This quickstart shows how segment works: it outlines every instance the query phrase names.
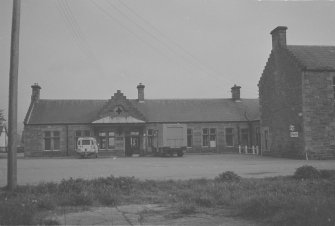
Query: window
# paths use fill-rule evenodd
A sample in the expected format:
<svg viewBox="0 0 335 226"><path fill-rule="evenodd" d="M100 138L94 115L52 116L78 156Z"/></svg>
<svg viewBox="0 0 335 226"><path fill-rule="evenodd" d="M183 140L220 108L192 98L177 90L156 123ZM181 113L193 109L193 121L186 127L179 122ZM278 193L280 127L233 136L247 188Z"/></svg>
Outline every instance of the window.
<svg viewBox="0 0 335 226"><path fill-rule="evenodd" d="M99 132L99 140L100 148L102 149L106 149L107 147L107 145L106 132Z"/></svg>
<svg viewBox="0 0 335 226"><path fill-rule="evenodd" d="M58 131L54 131L53 134L53 150L60 150L60 132Z"/></svg>
<svg viewBox="0 0 335 226"><path fill-rule="evenodd" d="M50 131L46 131L45 133L44 131L44 143L45 145L44 150L52 150L51 145L51 133Z"/></svg>
<svg viewBox="0 0 335 226"><path fill-rule="evenodd" d="M98 137L100 148L101 149L115 149L116 141L115 143L116 138L115 137L115 132L113 131L101 131L98 133L99 139Z"/></svg>
<svg viewBox="0 0 335 226"><path fill-rule="evenodd" d="M108 132L108 148L111 149L115 149L115 133L113 132Z"/></svg>
<svg viewBox="0 0 335 226"><path fill-rule="evenodd" d="M201 146L208 147L216 147L216 128L203 128L203 145Z"/></svg>
<svg viewBox="0 0 335 226"><path fill-rule="evenodd" d="M44 134L44 150L48 151L59 150L60 150L60 132L58 131L45 131Z"/></svg>
<svg viewBox="0 0 335 226"><path fill-rule="evenodd" d="M241 131L241 145L246 146L249 144L249 129L247 128L242 128Z"/></svg>
<svg viewBox="0 0 335 226"><path fill-rule="evenodd" d="M216 147L216 130L215 128L211 128L209 129L210 133L209 140L210 147Z"/></svg>
<svg viewBox="0 0 335 226"><path fill-rule="evenodd" d="M206 147L209 146L209 132L208 128L204 128L202 131L202 135L203 139L202 146Z"/></svg>
<svg viewBox="0 0 335 226"><path fill-rule="evenodd" d="M82 140L82 145L91 145L91 141L89 140Z"/></svg>
<svg viewBox="0 0 335 226"><path fill-rule="evenodd" d="M227 128L226 127L225 132L226 146L233 147L234 145L234 132L233 128Z"/></svg>
<svg viewBox="0 0 335 226"><path fill-rule="evenodd" d="M148 147L153 147L153 138L154 134L153 129L148 129L147 133L148 137Z"/></svg>
<svg viewBox="0 0 335 226"><path fill-rule="evenodd" d="M187 129L187 147L192 147L193 145L193 133L192 129Z"/></svg>
<svg viewBox="0 0 335 226"><path fill-rule="evenodd" d="M84 130L86 131L82 131L84 132L84 136L86 137L90 137L91 135L89 130Z"/></svg>

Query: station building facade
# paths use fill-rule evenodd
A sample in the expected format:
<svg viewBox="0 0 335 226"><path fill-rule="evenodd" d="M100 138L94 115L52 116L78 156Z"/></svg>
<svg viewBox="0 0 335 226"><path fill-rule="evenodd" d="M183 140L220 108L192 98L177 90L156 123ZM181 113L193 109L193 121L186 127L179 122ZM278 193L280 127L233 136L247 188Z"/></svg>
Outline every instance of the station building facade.
<svg viewBox="0 0 335 226"><path fill-rule="evenodd" d="M110 99L102 100L62 100L40 99L40 93L41 87L37 84L32 85L32 91L31 102L24 121L24 129L23 136L25 156L66 156L75 155L77 137L90 136L95 137L99 144L100 153L108 155L127 156L134 153L143 154L149 154L152 150L155 131L161 128L161 124L179 123L187 125L187 152L215 152L222 153L237 152L239 145L247 146L260 145L259 108L258 99L240 99L240 87L235 85L231 90L232 98L204 99L144 99L144 85L140 83L137 87L138 99L128 99L119 89Z"/></svg>

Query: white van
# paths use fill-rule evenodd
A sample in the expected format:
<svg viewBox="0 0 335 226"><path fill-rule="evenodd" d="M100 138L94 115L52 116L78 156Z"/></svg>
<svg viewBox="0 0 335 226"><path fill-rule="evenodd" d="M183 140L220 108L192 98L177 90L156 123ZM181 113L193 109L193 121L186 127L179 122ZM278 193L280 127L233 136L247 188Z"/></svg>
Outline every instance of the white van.
<svg viewBox="0 0 335 226"><path fill-rule="evenodd" d="M97 159L98 155L98 147L96 139L93 137L79 137L77 141L77 148L76 152L82 157L87 157L91 155L94 155Z"/></svg>

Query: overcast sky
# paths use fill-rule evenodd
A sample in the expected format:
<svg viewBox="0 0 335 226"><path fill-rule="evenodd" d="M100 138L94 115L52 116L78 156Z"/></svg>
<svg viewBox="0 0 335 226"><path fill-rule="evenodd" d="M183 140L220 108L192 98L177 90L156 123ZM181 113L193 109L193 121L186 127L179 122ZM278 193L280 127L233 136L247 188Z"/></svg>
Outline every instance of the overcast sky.
<svg viewBox="0 0 335 226"><path fill-rule="evenodd" d="M287 34L288 44L311 45L335 45L335 1L284 1L170 0L22 0L21 11L19 83L19 122L21 123L30 103L31 85L36 82L42 87L41 98L46 99L109 99L119 88L129 99L137 98L137 86L141 81L145 86L145 98L152 99L162 98L166 99L177 98L230 98L230 88L235 84L240 85L242 98L258 98L258 89L257 84L271 50L271 40L270 31L279 25L288 27ZM0 106L7 114L12 3L10 0L0 0Z"/></svg>

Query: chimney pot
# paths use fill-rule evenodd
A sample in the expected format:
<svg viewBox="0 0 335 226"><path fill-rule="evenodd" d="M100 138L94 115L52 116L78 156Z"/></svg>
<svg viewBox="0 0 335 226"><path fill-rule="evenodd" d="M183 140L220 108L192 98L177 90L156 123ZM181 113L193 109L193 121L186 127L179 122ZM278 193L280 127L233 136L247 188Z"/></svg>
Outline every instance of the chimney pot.
<svg viewBox="0 0 335 226"><path fill-rule="evenodd" d="M240 90L241 86L237 86L236 84L231 88L232 96L232 100L235 101L240 101Z"/></svg>
<svg viewBox="0 0 335 226"><path fill-rule="evenodd" d="M272 39L272 49L275 50L279 49L280 48L286 48L287 43L286 42L286 33L287 27L285 26L279 26L277 27L271 31Z"/></svg>
<svg viewBox="0 0 335 226"><path fill-rule="evenodd" d="M40 91L41 87L37 84L39 83L33 83L35 84L31 86L32 90L31 101L32 102L38 101L40 98Z"/></svg>
<svg viewBox="0 0 335 226"><path fill-rule="evenodd" d="M145 86L141 83L139 83L138 87L137 85L138 93L138 102L144 102L144 90Z"/></svg>

